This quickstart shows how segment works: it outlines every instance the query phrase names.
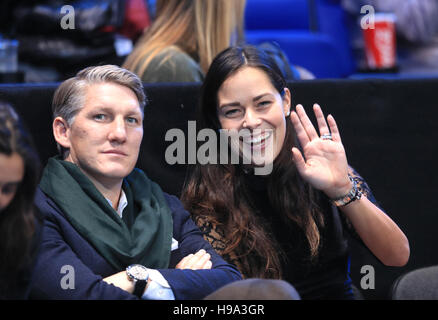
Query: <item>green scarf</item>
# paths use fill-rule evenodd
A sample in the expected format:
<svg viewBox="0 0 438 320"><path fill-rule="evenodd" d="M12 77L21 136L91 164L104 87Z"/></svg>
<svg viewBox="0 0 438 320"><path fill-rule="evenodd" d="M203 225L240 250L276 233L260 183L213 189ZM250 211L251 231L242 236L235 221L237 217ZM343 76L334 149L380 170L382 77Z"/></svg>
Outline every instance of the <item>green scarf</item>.
<svg viewBox="0 0 438 320"><path fill-rule="evenodd" d="M118 270L122 270L132 263L139 263L150 268L167 268L169 263L173 228L172 216L161 188L153 182L139 169L135 169L123 182L123 189L127 197L128 205L123 212L123 221L109 203L77 166L71 162L63 161L56 157L49 159L40 183L40 189L58 205L74 228L114 267ZM130 221L129 226L125 223Z"/></svg>

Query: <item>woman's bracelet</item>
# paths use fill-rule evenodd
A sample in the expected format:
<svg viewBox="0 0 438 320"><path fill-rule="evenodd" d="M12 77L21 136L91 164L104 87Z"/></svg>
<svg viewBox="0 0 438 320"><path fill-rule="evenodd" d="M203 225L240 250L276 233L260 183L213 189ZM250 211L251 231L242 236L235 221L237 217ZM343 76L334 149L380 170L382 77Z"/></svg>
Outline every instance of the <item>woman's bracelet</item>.
<svg viewBox="0 0 438 320"><path fill-rule="evenodd" d="M345 195L341 197L334 199L330 200L332 204L338 207L344 206L349 204L354 201L359 200L360 200L362 196L362 192L358 189L356 181L353 178L349 173L348 176L353 185L352 189Z"/></svg>

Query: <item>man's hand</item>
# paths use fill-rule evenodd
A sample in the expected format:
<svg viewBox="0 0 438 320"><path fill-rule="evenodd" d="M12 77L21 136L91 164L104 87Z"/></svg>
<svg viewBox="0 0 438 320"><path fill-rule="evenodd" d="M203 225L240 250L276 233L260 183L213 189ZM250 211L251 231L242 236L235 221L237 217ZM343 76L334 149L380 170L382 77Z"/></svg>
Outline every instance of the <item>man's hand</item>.
<svg viewBox="0 0 438 320"><path fill-rule="evenodd" d="M210 259L211 257L209 253L207 253L204 249L200 249L196 254L191 254L185 257L177 264L175 268L178 269L190 269L194 270L205 269L211 269L212 265L212 263Z"/></svg>

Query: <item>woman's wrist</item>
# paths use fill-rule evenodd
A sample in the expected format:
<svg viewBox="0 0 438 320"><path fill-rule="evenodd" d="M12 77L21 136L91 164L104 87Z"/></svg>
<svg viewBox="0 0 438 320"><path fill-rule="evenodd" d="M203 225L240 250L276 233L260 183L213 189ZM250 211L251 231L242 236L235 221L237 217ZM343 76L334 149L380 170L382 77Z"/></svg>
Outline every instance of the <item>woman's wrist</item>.
<svg viewBox="0 0 438 320"><path fill-rule="evenodd" d="M358 189L357 184L353 177L348 174L348 176L350 183L350 189L342 194L341 196L335 197L330 197L330 202L331 200L332 204L338 207L344 206L349 204L354 201L361 199L362 194L360 190Z"/></svg>
<svg viewBox="0 0 438 320"><path fill-rule="evenodd" d="M324 191L324 192L330 200L334 200L343 197L349 193L353 187L354 186L354 182L351 176L348 174L344 181L341 183L337 183L337 187L329 189L330 190Z"/></svg>

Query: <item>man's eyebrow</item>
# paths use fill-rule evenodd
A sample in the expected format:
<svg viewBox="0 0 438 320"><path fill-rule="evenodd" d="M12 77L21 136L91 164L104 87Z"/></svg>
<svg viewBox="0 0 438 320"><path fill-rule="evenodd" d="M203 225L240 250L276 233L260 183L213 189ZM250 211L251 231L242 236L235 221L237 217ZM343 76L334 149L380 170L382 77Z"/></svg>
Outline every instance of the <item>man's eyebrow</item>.
<svg viewBox="0 0 438 320"><path fill-rule="evenodd" d="M92 113L98 111L102 111L109 112L113 111L112 108L106 107L107 106L102 106L98 105L100 106L95 106L94 108L89 111Z"/></svg>
<svg viewBox="0 0 438 320"><path fill-rule="evenodd" d="M99 112L106 112L111 113L117 110L114 110L116 109L110 107L104 106L97 106L90 110L90 113ZM137 110L136 108L132 108L132 109L127 110L127 114L142 114L141 110Z"/></svg>

